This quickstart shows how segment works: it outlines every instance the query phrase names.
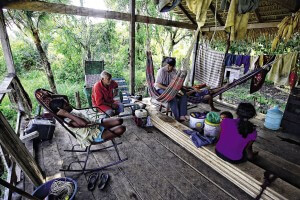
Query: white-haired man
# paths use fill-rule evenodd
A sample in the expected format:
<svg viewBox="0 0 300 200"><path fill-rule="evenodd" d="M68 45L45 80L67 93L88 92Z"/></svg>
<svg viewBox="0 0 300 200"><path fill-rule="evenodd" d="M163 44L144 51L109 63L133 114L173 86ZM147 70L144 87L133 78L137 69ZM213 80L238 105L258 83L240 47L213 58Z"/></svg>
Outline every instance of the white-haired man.
<svg viewBox="0 0 300 200"><path fill-rule="evenodd" d="M114 98L118 93L118 84L113 80L112 79L112 75L106 71L103 71L100 76L101 80L96 83L93 87L92 92L92 100L93 106L97 107L100 112L103 111L107 113L107 114L111 116L119 114L119 113L124 111L124 105L121 103L114 100Z"/></svg>

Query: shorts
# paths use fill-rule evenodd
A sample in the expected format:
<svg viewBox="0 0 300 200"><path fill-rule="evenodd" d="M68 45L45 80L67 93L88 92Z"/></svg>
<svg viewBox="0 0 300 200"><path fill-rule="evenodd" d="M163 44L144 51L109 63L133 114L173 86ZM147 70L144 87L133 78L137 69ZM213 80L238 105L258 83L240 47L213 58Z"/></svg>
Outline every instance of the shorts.
<svg viewBox="0 0 300 200"><path fill-rule="evenodd" d="M94 142L103 142L104 140L102 137L102 135L105 129L103 126L99 126L99 128L100 132L98 134L96 138L94 138Z"/></svg>

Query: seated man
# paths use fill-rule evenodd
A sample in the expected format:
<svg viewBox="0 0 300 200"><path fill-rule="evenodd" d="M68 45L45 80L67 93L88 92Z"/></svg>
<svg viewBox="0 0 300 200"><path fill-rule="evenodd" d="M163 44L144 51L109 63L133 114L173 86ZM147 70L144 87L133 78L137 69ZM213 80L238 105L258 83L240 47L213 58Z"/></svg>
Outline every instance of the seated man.
<svg viewBox="0 0 300 200"><path fill-rule="evenodd" d="M69 129L74 132L76 136L79 143L83 146L89 146L93 142L99 142L112 139L116 137L120 137L126 130L126 127L122 125L123 121L121 118L108 118L102 119L98 122L91 120L86 114L85 116L85 111L81 110L74 110L70 105L66 99L62 97L58 97L51 100L49 106L53 112L64 119L69 125Z"/></svg>
<svg viewBox="0 0 300 200"><path fill-rule="evenodd" d="M172 79L176 76L176 71L175 66L176 62L174 58L166 58L165 63L164 61L164 66L158 70L156 79L155 86L156 89L159 94L162 94L170 83ZM171 109L173 113L176 120L180 121L184 121L188 119L187 112L187 96L180 91L178 95L173 99L169 101Z"/></svg>
<svg viewBox="0 0 300 200"><path fill-rule="evenodd" d="M124 106L122 103L114 101L114 97L118 94L118 84L113 80L111 80L112 78L111 74L106 71L103 71L100 76L101 76L101 80L96 83L93 87L92 92L92 102L94 107L97 107L100 112L104 111L105 112L110 116L117 115L122 112L124 112Z"/></svg>

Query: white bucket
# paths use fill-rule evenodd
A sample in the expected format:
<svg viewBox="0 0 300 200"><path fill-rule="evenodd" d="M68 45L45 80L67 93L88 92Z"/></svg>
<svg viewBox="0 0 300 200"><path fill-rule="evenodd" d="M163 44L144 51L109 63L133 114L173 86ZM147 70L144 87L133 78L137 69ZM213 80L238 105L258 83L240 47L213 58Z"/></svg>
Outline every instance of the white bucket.
<svg viewBox="0 0 300 200"><path fill-rule="evenodd" d="M190 116L190 119L189 124L190 128L200 129L203 128L204 124L205 117L201 118L197 118Z"/></svg>
<svg viewBox="0 0 300 200"><path fill-rule="evenodd" d="M206 120L205 119L204 126L204 135L207 136L217 137L219 135L220 131L220 124L216 124L209 122Z"/></svg>

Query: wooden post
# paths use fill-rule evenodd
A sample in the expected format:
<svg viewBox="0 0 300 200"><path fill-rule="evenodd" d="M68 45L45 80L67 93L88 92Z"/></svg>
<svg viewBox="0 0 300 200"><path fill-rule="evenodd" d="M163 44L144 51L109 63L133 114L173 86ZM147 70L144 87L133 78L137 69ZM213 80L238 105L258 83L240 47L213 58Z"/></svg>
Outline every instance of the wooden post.
<svg viewBox="0 0 300 200"><path fill-rule="evenodd" d="M2 48L4 55L7 67L7 72L10 73L15 74L14 62L13 61L11 49L8 36L7 33L5 23L4 16L2 8L0 8L0 36L2 47Z"/></svg>
<svg viewBox="0 0 300 200"><path fill-rule="evenodd" d="M77 109L81 108L81 106L80 95L78 91L76 93L75 91L75 96L76 108L79 108Z"/></svg>
<svg viewBox="0 0 300 200"><path fill-rule="evenodd" d="M129 88L129 93L132 95L136 94L135 93L135 17L136 19L135 12L135 0L130 0L130 10L131 14L130 27L130 71Z"/></svg>
<svg viewBox="0 0 300 200"><path fill-rule="evenodd" d="M8 189L12 192L15 192L23 196L24 197L29 198L27 199L39 200L39 198L35 197L30 194L29 194L22 190L16 187L0 178L0 184L4 186L5 187L10 188Z"/></svg>
<svg viewBox="0 0 300 200"><path fill-rule="evenodd" d="M193 66L190 78L191 87L192 86L194 85L195 72L196 68L196 61L198 52L198 48L199 44L200 34L201 34L199 30L197 37L196 42L194 49L194 55L193 62L192 66Z"/></svg>
<svg viewBox="0 0 300 200"><path fill-rule="evenodd" d="M221 74L221 87L223 84L224 78L225 68L226 68L225 64L226 54L228 53L230 46L230 33L228 33L227 46L226 45L225 55L223 63L223 66ZM219 95L219 100L222 100L222 94Z"/></svg>
<svg viewBox="0 0 300 200"><path fill-rule="evenodd" d="M3 115L1 111L0 112L0 142L3 147L14 159L22 169L35 186L39 186L40 185L44 182L44 178L42 174L42 172L39 166L16 134L12 128Z"/></svg>

